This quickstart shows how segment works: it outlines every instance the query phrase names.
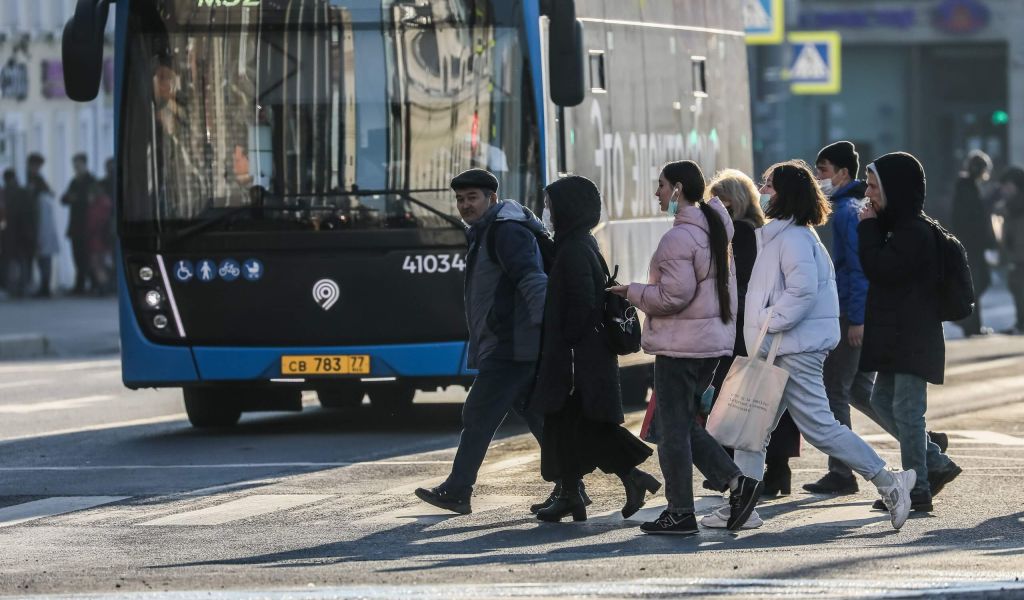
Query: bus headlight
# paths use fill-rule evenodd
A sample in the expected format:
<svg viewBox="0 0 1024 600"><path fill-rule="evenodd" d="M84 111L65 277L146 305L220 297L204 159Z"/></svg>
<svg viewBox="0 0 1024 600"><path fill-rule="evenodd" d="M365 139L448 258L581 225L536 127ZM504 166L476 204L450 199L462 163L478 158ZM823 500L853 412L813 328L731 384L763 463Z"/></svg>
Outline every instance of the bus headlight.
<svg viewBox="0 0 1024 600"><path fill-rule="evenodd" d="M166 328L168 324L168 320L167 317L161 314L155 315L152 322L154 327L159 330L162 330Z"/></svg>
<svg viewBox="0 0 1024 600"><path fill-rule="evenodd" d="M144 282L151 282L154 276L154 270L149 266L144 266L139 269L138 274L139 279Z"/></svg>
<svg viewBox="0 0 1024 600"><path fill-rule="evenodd" d="M145 293L145 300L148 306L152 308L157 308L161 303L163 299L162 294L157 290L151 290Z"/></svg>

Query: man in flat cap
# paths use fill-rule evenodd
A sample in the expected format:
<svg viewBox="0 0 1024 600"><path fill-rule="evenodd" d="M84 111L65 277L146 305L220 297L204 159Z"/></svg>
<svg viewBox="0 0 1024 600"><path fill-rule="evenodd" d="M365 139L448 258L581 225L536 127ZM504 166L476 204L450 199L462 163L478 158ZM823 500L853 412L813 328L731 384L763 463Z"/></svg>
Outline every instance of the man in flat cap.
<svg viewBox="0 0 1024 600"><path fill-rule="evenodd" d="M445 481L435 488L415 490L417 497L435 506L461 514L471 513L471 493L487 449L496 431L511 410L524 419L533 435L539 440L543 417L526 409L539 353L540 331L547 284L542 245L552 244L545 227L530 210L514 200L498 200L498 179L484 169L471 169L456 176L451 182L460 216L467 225L468 249L464 296L469 333L468 366L479 371L463 408L463 428L451 473Z"/></svg>

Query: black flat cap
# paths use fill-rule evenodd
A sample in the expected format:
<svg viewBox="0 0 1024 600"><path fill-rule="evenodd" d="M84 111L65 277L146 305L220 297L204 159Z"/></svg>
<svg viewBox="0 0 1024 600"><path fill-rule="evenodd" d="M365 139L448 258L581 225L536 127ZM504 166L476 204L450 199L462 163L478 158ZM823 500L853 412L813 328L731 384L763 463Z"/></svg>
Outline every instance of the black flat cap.
<svg viewBox="0 0 1024 600"><path fill-rule="evenodd" d="M474 168L463 172L452 179L450 186L453 190L472 188L477 188L489 190L493 192L497 192L499 185L497 178L491 173L485 169Z"/></svg>

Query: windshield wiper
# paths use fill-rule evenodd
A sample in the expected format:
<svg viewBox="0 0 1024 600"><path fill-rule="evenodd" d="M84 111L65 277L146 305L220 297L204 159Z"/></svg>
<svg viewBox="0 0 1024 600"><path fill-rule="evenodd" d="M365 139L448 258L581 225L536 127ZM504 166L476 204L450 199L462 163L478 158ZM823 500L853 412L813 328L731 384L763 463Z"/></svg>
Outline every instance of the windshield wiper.
<svg viewBox="0 0 1024 600"><path fill-rule="evenodd" d="M411 196L407 193L400 195L403 199L416 205L440 217L453 226L461 231L465 231L467 226L459 219ZM430 191L442 191L440 190L427 190Z"/></svg>

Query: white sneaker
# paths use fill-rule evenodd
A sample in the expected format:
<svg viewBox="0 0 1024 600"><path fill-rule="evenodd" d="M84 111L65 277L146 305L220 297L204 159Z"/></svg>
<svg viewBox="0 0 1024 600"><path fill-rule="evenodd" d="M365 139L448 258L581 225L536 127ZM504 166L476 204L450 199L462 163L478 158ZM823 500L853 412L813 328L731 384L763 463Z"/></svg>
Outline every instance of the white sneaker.
<svg viewBox="0 0 1024 600"><path fill-rule="evenodd" d="M916 483L916 473L913 469L900 472L892 472L893 476L896 480L896 485L890 488L879 490L883 502L890 513L893 527L897 530L901 528L907 519L911 508L910 492Z"/></svg>
<svg viewBox="0 0 1024 600"><path fill-rule="evenodd" d="M728 519L730 515L730 506L726 504L713 509L712 513L703 517L700 522L702 526L710 528L727 528ZM763 521L759 516L756 509L752 511L750 516L741 529L754 529L763 526Z"/></svg>

